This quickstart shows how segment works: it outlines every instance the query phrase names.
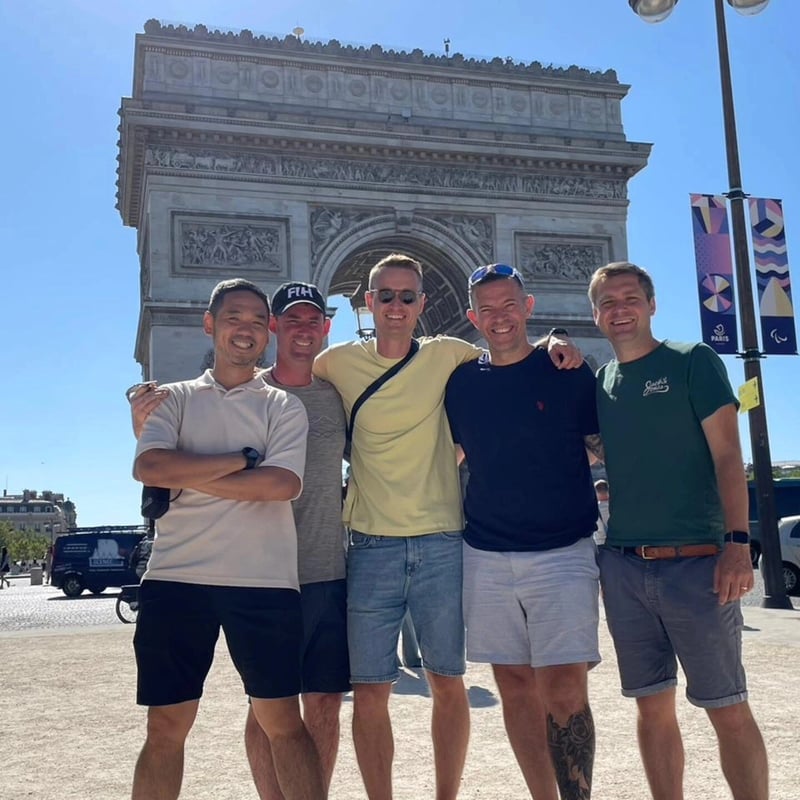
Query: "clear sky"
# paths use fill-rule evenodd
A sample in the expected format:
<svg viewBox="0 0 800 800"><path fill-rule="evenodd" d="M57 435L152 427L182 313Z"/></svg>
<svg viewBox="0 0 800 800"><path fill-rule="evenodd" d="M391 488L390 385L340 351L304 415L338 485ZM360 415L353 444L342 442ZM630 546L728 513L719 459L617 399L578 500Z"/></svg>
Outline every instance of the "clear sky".
<svg viewBox="0 0 800 800"><path fill-rule="evenodd" d="M285 35L300 24L308 37L442 53L444 37L463 55L617 70L619 79L632 87L622 106L625 131L630 140L655 143L648 167L629 183L628 256L652 272L657 288L656 336L674 339L699 339L700 331L688 193L721 193L728 189L712 0L684 0L665 23L647 26L629 10L627 0L448 0L384 4L369 0L250 2L243 0L139 0L31 0L25 3L4 3L0 21L0 76L4 114L0 143L2 156L0 334L3 350L3 389L0 401L0 480L11 493L27 488L62 491L76 502L81 526L138 521L139 486L129 477L133 443L123 390L141 376L132 354L140 306L135 230L124 227L114 207L119 99L131 93L134 38L148 18ZM750 195L783 198L796 308L800 301L800 173L796 144L800 121L800 70L797 59L800 1L774 0L762 15L747 19L727 9L744 187ZM773 461L800 459L800 361L795 357L771 357L763 365ZM349 309L340 311L336 337L349 337L355 326ZM741 361L725 357L734 387L744 381ZM742 442L748 459L751 445L745 424Z"/></svg>

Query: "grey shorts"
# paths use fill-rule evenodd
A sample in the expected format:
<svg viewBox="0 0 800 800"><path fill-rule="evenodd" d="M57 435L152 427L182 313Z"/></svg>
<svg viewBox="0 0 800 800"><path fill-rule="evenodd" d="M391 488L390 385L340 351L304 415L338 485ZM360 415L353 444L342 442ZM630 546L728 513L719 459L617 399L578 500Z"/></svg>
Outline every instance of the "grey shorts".
<svg viewBox="0 0 800 800"><path fill-rule="evenodd" d="M607 620L617 654L623 695L631 697L650 696L676 685L678 659L687 678L686 696L691 703L701 708L718 708L739 703L747 700L746 679L741 657L743 619L738 601L720 605L713 589L713 574L719 556L650 560L603 545L599 550L599 559L603 597Z"/></svg>
<svg viewBox="0 0 800 800"><path fill-rule="evenodd" d="M463 602L467 636L467 659L477 662L514 665L525 664L536 667L583 663L593 666L600 662L598 643L598 573L595 544L590 536L570 546L547 551L527 552L493 552L479 550L464 544L464 581Z"/></svg>

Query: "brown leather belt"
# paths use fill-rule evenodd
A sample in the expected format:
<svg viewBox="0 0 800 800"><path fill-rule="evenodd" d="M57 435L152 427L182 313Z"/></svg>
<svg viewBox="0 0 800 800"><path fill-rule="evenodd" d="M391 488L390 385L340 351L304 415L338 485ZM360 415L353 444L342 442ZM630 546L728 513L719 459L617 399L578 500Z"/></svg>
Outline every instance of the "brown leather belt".
<svg viewBox="0 0 800 800"><path fill-rule="evenodd" d="M717 555L720 551L719 546L714 544L687 544L676 546L646 546L628 547L624 548L624 552L633 552L638 556L645 560L672 559L682 557L701 557Z"/></svg>

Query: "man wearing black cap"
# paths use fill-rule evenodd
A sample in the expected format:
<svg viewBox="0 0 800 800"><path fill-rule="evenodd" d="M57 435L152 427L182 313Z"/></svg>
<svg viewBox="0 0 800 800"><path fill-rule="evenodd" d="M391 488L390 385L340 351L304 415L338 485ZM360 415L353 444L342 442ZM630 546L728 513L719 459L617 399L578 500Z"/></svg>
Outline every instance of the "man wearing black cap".
<svg viewBox="0 0 800 800"><path fill-rule="evenodd" d="M304 720L320 755L326 788L330 785L339 743L339 716L343 693L350 689L346 623L345 539L341 513L341 469L345 432L345 418L340 395L329 382L312 375L312 366L330 329L325 300L315 285L291 281L279 287L272 296L271 332L276 336L276 362L262 374L267 383L298 397L305 406L309 422L306 466L303 492L293 503L298 539L298 562L304 634L302 681ZM278 800L282 797L276 779L268 740L250 709L245 730L246 749L260 800Z"/></svg>

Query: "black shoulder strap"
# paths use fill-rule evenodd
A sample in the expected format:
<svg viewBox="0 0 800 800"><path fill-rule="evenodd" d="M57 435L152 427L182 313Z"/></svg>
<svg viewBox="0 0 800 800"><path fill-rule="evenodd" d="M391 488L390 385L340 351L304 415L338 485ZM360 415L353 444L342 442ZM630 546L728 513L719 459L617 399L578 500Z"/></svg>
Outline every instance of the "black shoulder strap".
<svg viewBox="0 0 800 800"><path fill-rule="evenodd" d="M357 399L354 404L351 411L349 423L346 432L346 448L348 452L349 450L354 428L354 424L356 415L362 405L389 380L399 372L411 359L419 349L419 343L416 339L412 339L409 350L405 357L390 368L366 388Z"/></svg>

